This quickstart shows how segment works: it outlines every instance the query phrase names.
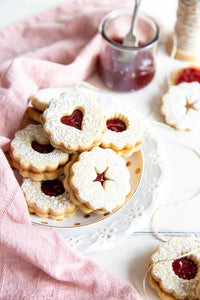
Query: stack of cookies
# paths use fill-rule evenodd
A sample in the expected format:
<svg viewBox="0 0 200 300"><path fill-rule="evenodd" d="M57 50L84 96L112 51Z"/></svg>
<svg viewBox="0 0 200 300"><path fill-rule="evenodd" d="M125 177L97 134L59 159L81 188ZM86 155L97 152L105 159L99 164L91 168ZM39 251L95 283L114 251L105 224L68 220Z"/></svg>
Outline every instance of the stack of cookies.
<svg viewBox="0 0 200 300"><path fill-rule="evenodd" d="M42 124L31 124L16 133L15 137L11 143L10 154L14 165L24 178L22 187L30 212L42 217L47 217L58 219L74 214L78 208L87 213L91 212L100 213L112 212L122 206L126 202L126 197L130 192L130 175L124 160L121 156L127 157L140 149L144 130L143 119L138 113L131 113L124 110L104 112L98 102L95 94L87 92L82 89L75 89L71 88L66 90L58 89L51 89L39 90L31 99L32 106L27 107L27 115Z"/></svg>

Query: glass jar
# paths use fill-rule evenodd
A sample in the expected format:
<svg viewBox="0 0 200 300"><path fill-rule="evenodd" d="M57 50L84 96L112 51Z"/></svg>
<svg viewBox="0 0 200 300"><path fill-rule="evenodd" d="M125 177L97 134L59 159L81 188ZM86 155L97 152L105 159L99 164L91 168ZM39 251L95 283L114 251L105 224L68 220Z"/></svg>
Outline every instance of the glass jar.
<svg viewBox="0 0 200 300"><path fill-rule="evenodd" d="M102 43L100 52L97 63L97 69L101 77L107 86L117 91L134 91L142 88L148 85L153 79L155 72L155 58L159 35L159 28L155 21L150 17L142 13L139 14L135 30L138 41L138 46L131 47L123 45L123 40L129 31L130 27L132 14L128 11L117 10L112 12L105 16L99 28L102 38Z"/></svg>

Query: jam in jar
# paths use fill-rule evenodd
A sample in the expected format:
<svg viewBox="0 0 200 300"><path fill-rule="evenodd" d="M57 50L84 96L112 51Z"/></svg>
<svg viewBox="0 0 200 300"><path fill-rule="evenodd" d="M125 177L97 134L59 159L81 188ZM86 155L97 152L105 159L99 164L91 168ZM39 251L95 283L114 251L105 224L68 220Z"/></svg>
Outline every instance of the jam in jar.
<svg viewBox="0 0 200 300"><path fill-rule="evenodd" d="M102 43L100 53L97 62L97 70L105 84L109 87L117 91L136 91L148 85L153 79L155 72L155 52L158 40L158 34L159 32L157 24L151 19L145 15L140 16L137 23L138 29L138 34L139 42L137 46L131 47L123 45L123 39L126 35L129 29L131 18L130 13L118 11L114 11L107 15L100 26L100 32L102 36ZM126 31L123 31L126 26L127 23Z"/></svg>

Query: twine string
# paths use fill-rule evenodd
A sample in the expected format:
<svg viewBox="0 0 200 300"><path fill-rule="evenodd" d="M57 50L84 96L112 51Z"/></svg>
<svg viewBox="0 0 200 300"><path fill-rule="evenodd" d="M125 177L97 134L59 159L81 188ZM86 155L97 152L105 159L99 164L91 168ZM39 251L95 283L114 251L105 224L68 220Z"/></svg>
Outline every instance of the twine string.
<svg viewBox="0 0 200 300"><path fill-rule="evenodd" d="M198 0L179 0L179 3L177 13L177 20L175 26L175 30L177 37L177 42L178 48L187 51L196 52L198 53L200 45L200 38L199 40L200 32L200 1Z"/></svg>
<svg viewBox="0 0 200 300"><path fill-rule="evenodd" d="M169 241L168 240L164 238L160 235L159 236L158 230L158 226L156 222L156 217L160 210L171 207L176 207L182 205L186 203L192 202L199 198L200 196L200 192L198 192L195 196L189 199L186 199L185 201L169 204L164 205L159 207L155 210L151 219L151 223L150 223L153 235L158 239L165 242L165 241ZM199 236L194 234L194 236L198 237Z"/></svg>

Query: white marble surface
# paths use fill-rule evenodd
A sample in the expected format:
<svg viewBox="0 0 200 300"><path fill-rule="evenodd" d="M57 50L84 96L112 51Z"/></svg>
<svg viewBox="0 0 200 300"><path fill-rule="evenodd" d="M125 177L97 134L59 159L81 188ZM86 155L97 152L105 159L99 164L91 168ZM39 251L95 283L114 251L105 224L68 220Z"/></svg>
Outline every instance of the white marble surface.
<svg viewBox="0 0 200 300"><path fill-rule="evenodd" d="M162 193L159 200L159 205L180 202L189 199L200 191L200 159L194 152L183 145L190 146L194 144L196 148L200 151L200 142L198 143L187 134L178 134L157 124L153 125L159 136L166 154L167 160L167 171L165 183ZM162 25L162 32L157 59L157 70L156 75L152 83L146 88L140 91L133 93L122 93L120 94L109 91L106 92L115 96L117 100L133 107L142 112L145 116L157 121L164 122L159 112L161 95L166 91L167 87L166 77L169 71L186 64L179 61L173 61L171 62L165 50L166 35L173 30L176 14L177 0L162 1L158 0L142 0L142 9L150 14L154 15ZM159 242L151 233L149 219L138 231L122 242L112 247L111 249L89 254L99 265L109 270L116 275L128 281L136 287L141 294L142 292L142 282L150 256L157 246ZM198 217L197 213L200 207L200 201L194 201L181 206L171 207L161 210L158 216L159 230L173 234L178 232L183 235L186 232L200 232ZM57 5L66 1L60 0L0 0L0 10L1 14L0 23L0 29L16 21ZM100 87L104 90L107 90L97 75L94 75L87 81ZM146 299L158 299L155 293L147 285L147 294Z"/></svg>

